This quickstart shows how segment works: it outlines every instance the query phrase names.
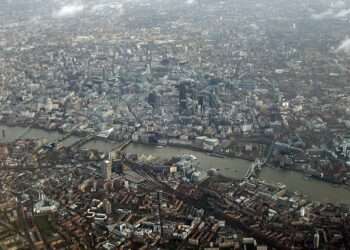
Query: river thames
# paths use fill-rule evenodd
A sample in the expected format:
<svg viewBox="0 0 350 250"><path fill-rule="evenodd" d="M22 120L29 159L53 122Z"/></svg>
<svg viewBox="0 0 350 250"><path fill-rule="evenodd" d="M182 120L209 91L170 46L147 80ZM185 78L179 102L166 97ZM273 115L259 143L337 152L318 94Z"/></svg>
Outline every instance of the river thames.
<svg viewBox="0 0 350 250"><path fill-rule="evenodd" d="M331 184L312 179L306 179L303 174L296 172L283 170L275 168L266 167L261 172L260 179L273 183L282 183L287 185L289 191L303 193L309 198L316 201L338 203L345 203L350 205L350 190L343 187L337 187ZM205 172L209 169L214 168L218 169L221 174L228 177L239 178L243 178L251 163L249 161L233 158L219 158L211 156L205 153L195 151L176 147L165 147L161 148L151 145L131 144L126 148L126 152L131 153L150 155L164 159L170 158L174 156L185 154L193 154L199 159L201 171ZM27 130L21 127L0 126L0 131L5 130L5 138L1 133L0 140L1 143L14 141L22 134L22 138L31 139L40 139L46 142L51 142L63 135L57 132L50 132L39 129L33 129ZM100 140L88 142L82 148L94 149L107 152L116 147L117 143L107 142ZM79 137L73 136L61 142L66 146L78 141Z"/></svg>

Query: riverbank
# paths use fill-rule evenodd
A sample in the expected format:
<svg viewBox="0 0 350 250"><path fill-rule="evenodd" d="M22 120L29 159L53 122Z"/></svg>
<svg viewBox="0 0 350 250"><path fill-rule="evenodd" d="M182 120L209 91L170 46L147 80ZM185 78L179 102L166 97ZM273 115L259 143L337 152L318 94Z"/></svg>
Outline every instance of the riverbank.
<svg viewBox="0 0 350 250"><path fill-rule="evenodd" d="M154 147L159 146L176 148L181 149L187 149L196 152L203 153L207 154L212 157L219 158L238 159L248 161L253 163L254 159L248 157L240 156L232 156L231 154L227 154L219 153L193 146L194 145L186 145L170 143L163 145L155 143L145 143L137 141L132 144L138 145L142 145ZM32 124L26 127L23 123L0 122L0 126L15 127L26 129L28 128L42 130L48 133L58 133L63 136L68 133L61 129L51 129L40 126L36 124ZM92 144L97 141L101 141L108 144L118 144L113 146L117 146L122 142L115 140L101 137L97 137L92 140ZM89 134L85 132L71 131L72 136L80 137L84 137ZM210 155L214 153L215 155Z"/></svg>
<svg viewBox="0 0 350 250"><path fill-rule="evenodd" d="M303 174L293 171L286 171L278 168L264 167L261 172L259 178L269 183L276 183L280 182L286 185L291 192L298 192L306 194L312 200L324 202L341 203L350 204L350 191L342 187L334 187L334 185L321 181L312 179L306 180ZM222 158L210 156L206 153L178 147L167 146L163 148L159 148L155 146L133 143L124 150L128 153L143 154L153 155L160 158L167 159L177 155L188 154L194 154L199 160L202 171L207 171L212 168L219 169L219 174L237 179L243 179L247 170L251 165L251 161L228 157ZM87 149L96 149L102 152L108 152L117 147L120 143L107 139L107 140L100 138L82 146ZM42 139L46 138L48 142L57 140L63 135L55 131L39 130L33 128L24 138ZM7 142L23 132L25 128L0 125L0 131L5 128L7 136L6 140L0 137L0 141ZM61 143L68 146L80 138L72 136Z"/></svg>
<svg viewBox="0 0 350 250"><path fill-rule="evenodd" d="M247 157L241 156L234 156L230 154L227 154L215 152L208 150L203 149L192 145L187 145L170 143L166 144L149 143L137 142L133 142L133 144L136 144L150 146L159 147L157 146L166 147L170 147L182 149L186 149L191 150L197 152L205 153L211 156L212 157L221 158L225 158L236 159L245 160L250 162L254 162L256 160L255 159Z"/></svg>
<svg viewBox="0 0 350 250"><path fill-rule="evenodd" d="M145 143L137 141L132 143L134 144L154 146L162 146L167 147L182 148L191 150L197 152L205 153L210 154L216 154L210 156L219 158L223 157L233 159L239 159L248 161L253 162L256 160L251 157L239 156L217 152L215 152L194 146L195 145L189 145L172 143L168 143L164 145L155 143ZM33 123L30 125L26 125L23 123L15 123L0 121L0 126L16 127L20 127L24 129L30 128L35 129L43 130L48 133L53 132L59 133L63 135L67 134L67 132L59 128L51 129L44 127L40 126L37 124ZM114 144L115 143L121 143L121 141L117 141L112 139L100 137L96 137L94 140L102 141L108 143ZM78 131L69 132L73 136L80 137L84 137L88 135L88 132Z"/></svg>
<svg viewBox="0 0 350 250"><path fill-rule="evenodd" d="M35 123L27 124L18 122L16 123L8 122L1 120L0 122L0 126L15 127L20 127L24 129L29 129L27 128L42 130L46 132L55 132L59 133L63 135L69 133L71 133L72 136L83 137L87 136L89 134L86 132L82 131L78 131L74 130L70 132L64 131L63 129L59 128L55 128L51 129L49 128L43 127Z"/></svg>
<svg viewBox="0 0 350 250"><path fill-rule="evenodd" d="M341 187L348 188L350 189L350 185L348 185L344 182L337 182L330 179L322 178L320 176L313 174L310 173L302 169L298 168L285 168L277 167L267 163L266 166L269 168L275 169L279 169L283 171L291 171L296 172L301 174L307 179L312 179L320 181L331 184L332 185L337 185Z"/></svg>

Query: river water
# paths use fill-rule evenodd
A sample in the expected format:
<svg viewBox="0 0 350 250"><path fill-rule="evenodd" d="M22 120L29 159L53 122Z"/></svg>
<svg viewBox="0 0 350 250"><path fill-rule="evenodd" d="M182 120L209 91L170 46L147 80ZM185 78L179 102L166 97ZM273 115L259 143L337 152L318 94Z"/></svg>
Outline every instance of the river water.
<svg viewBox="0 0 350 250"><path fill-rule="evenodd" d="M324 202L341 203L345 203L350 205L350 190L343 187L336 187L328 183L312 179L305 179L303 174L295 172L272 168L264 168L261 173L260 178L268 182L275 183L279 182L287 185L290 191L302 193L313 200ZM208 154L187 149L172 147L159 148L154 146L148 145L132 144L125 149L129 153L133 153L151 155L164 159L170 158L177 155L186 154L194 154L199 160L201 169L204 173L207 169L215 168L219 169L220 173L225 176L237 178L243 178L251 163L245 160L229 158L220 158L209 156ZM31 129L21 138L34 138L41 139L46 142L51 142L62 136L59 132L49 132L38 129ZM0 126L0 142L10 142L22 135L25 129L21 127L16 127ZM91 141L83 146L83 148L94 149L107 152L114 148L117 145L111 142L99 141ZM73 136L62 142L67 146L80 139L77 137ZM2 135L2 130L4 130L6 135L4 138Z"/></svg>

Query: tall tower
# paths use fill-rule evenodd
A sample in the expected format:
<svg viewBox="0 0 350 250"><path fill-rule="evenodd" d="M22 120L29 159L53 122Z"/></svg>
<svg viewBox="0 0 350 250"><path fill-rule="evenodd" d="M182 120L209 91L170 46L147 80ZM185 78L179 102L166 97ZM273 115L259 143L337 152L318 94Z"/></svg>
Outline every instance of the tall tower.
<svg viewBox="0 0 350 250"><path fill-rule="evenodd" d="M112 171L112 161L108 160L106 160L105 162L104 160L103 169L103 173L104 177L106 180L110 180L111 179Z"/></svg>
<svg viewBox="0 0 350 250"><path fill-rule="evenodd" d="M186 84L185 82L181 82L179 86L179 112L181 116L186 110L187 106L187 89Z"/></svg>
<svg viewBox="0 0 350 250"><path fill-rule="evenodd" d="M102 202L104 203L104 207L106 214L110 215L112 212L112 206L111 202L107 199L106 199Z"/></svg>
<svg viewBox="0 0 350 250"><path fill-rule="evenodd" d="M162 191L158 191L157 193L158 207L157 216L158 214L158 224L160 233L161 241L163 237L163 224L161 210L161 205L162 195Z"/></svg>
<svg viewBox="0 0 350 250"><path fill-rule="evenodd" d="M318 230L314 235L313 243L314 247L314 249L318 249L320 245L320 236L318 232Z"/></svg>
<svg viewBox="0 0 350 250"><path fill-rule="evenodd" d="M7 92L8 94L5 81L5 77L4 75L0 73L0 93L5 94L5 96L7 96ZM5 92L6 90L6 94Z"/></svg>
<svg viewBox="0 0 350 250"><path fill-rule="evenodd" d="M152 74L152 57L153 59L152 53L152 49L151 51L150 47L149 45L146 53L146 56L147 66L149 70L149 73Z"/></svg>

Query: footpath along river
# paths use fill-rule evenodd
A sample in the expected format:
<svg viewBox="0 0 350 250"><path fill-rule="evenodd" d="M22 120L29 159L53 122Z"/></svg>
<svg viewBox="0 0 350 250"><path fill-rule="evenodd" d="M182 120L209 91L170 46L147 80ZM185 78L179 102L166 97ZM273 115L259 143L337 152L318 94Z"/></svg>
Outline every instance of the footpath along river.
<svg viewBox="0 0 350 250"><path fill-rule="evenodd" d="M324 202L341 203L350 204L350 190L343 187L335 187L334 185L317 180L311 179L307 179L300 173L267 167L262 170L259 178L268 182L275 183L279 182L285 184L290 191L303 193L313 200ZM155 146L149 145L131 144L126 148L126 152L139 154L152 155L163 159L182 154L192 154L197 157L200 163L201 170L204 172L211 168L217 168L222 175L235 178L242 178L252 162L234 158L219 158L211 156L205 153L195 151L176 147L166 147L160 148ZM13 141L27 130L22 127L18 127L0 126L0 143L9 142ZM21 137L31 139L33 138L42 139L49 142L61 137L62 134L55 132L50 132L39 129L31 129ZM118 143L107 142L100 140L92 141L84 145L83 148L94 149L107 152L116 146ZM78 141L80 137L72 136L62 142L66 146ZM1 136L4 129L5 137Z"/></svg>

